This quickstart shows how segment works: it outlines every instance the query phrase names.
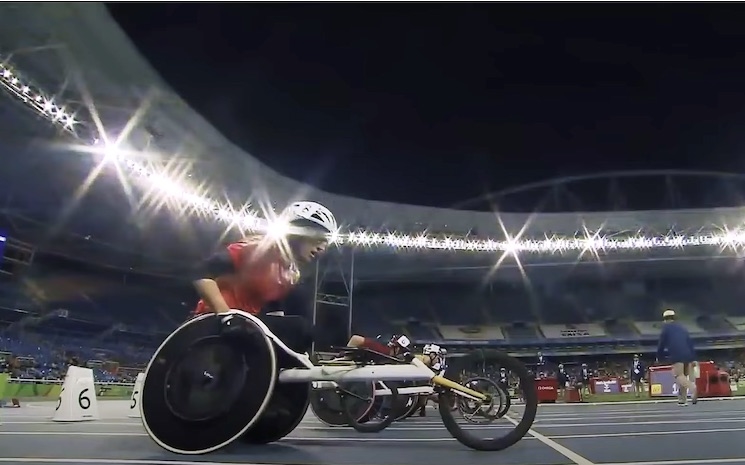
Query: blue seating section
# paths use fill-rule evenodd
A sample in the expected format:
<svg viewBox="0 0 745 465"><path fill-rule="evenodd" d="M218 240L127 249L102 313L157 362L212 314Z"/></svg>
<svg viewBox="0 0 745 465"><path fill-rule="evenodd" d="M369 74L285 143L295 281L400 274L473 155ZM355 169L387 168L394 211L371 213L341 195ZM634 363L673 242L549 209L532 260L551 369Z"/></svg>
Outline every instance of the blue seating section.
<svg viewBox="0 0 745 465"><path fill-rule="evenodd" d="M706 337L737 334L739 329L725 318L731 316L745 317L745 289L739 277L711 280L687 278L633 282L553 282L549 285L537 282L527 286L521 282L484 285L443 283L394 284L386 283L358 285L353 298L353 330L358 333L375 336L403 332L415 340L443 341L442 327L458 330L472 339L494 331L479 331L478 327L499 327L506 343L523 344L540 341L545 337L540 325L579 325L594 322L601 325L609 342L638 340L641 334L634 322L659 321L663 308L674 308L681 317L696 323ZM139 283L104 276L79 274L62 278L53 273L45 275L43 271L22 281L0 281L0 351L34 359L17 375L37 377L54 376L73 356L83 360L115 360L122 366L136 366L146 363L155 347L189 314L195 299L189 286L153 284L142 278ZM96 367L98 379L112 379L112 375Z"/></svg>

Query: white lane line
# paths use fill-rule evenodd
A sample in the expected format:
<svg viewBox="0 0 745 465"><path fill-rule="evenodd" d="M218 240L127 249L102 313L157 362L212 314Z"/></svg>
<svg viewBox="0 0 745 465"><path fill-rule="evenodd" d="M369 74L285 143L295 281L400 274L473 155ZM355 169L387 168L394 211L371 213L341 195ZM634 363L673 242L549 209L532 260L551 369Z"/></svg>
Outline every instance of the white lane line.
<svg viewBox="0 0 745 465"><path fill-rule="evenodd" d="M745 431L745 428L718 428L716 429L688 430L654 431L640 432L599 433L568 435L555 435L547 436L551 439L559 440L566 439L582 439L586 438L590 439L599 438L629 437L646 436L662 436L669 435L692 434L713 433L736 432L741 432Z"/></svg>
<svg viewBox="0 0 745 465"><path fill-rule="evenodd" d="M0 431L0 439L4 436L82 436L121 437L149 437L145 432L104 432L96 431L97 432L64 431Z"/></svg>
<svg viewBox="0 0 745 465"><path fill-rule="evenodd" d="M660 404L668 404L678 402L673 398L662 398L658 399L641 400L623 401L592 402L570 403L539 404L539 407L548 409L580 407L598 407L635 405L642 409L649 407L654 407ZM717 397L699 398L699 402L735 401L745 400L745 396L733 396L731 397Z"/></svg>
<svg viewBox="0 0 745 465"><path fill-rule="evenodd" d="M0 457L0 463L53 463L58 464L62 463L66 464L113 465L278 465L276 464L257 463L243 462L220 462L198 461L174 460L147 460L125 459L81 458L73 459L53 457L45 458L13 457Z"/></svg>
<svg viewBox="0 0 745 465"><path fill-rule="evenodd" d="M633 427L644 425L666 425L689 424L690 420L666 420L642 422L631 420L623 422L564 423L552 424L533 424L536 429L566 428ZM141 422L94 422L81 425L74 423L55 423L50 420L42 422L3 422L0 426L0 432L4 432L2 426L7 425L21 426L26 425L42 425L67 429L77 426L83 426L83 428L95 428L102 426L141 428ZM424 426L412 425L387 427L385 431L415 432L428 431L442 431L444 427L440 425ZM699 424L724 423L745 423L745 418L697 418L695 422ZM344 428L345 427L309 426L301 425L295 430L326 432ZM464 426L463 429L474 430L512 429L513 425L498 425Z"/></svg>
<svg viewBox="0 0 745 465"><path fill-rule="evenodd" d="M183 460L160 460L112 459L80 458L72 459L52 457L46 458L12 457L0 457L0 463L43 463L74 464L97 465L278 465L274 463L232 462L189 461ZM745 457L739 458L712 459L692 460L651 461L643 462L604 462L595 465L705 465L714 464L745 463Z"/></svg>
<svg viewBox="0 0 745 465"><path fill-rule="evenodd" d="M595 465L592 461L566 447L539 433L532 429L529 429L527 433L529 435L545 445L549 447L573 462L577 465ZM516 426L520 423L514 420L510 416L505 416L505 418Z"/></svg>
<svg viewBox="0 0 745 465"><path fill-rule="evenodd" d="M745 428L719 428L715 429L658 431L636 432L603 433L564 435L544 435L547 439L554 440L583 439L626 437L651 436L681 435L690 434L699 435L703 433L713 433L744 432ZM297 442L435 442L454 441L452 437L430 438L397 438L343 437L336 436L314 437L288 436L282 441ZM147 437L147 433L133 432L84 432L62 431L47 432L31 431L0 431L0 437L5 436L50 436L131 437ZM536 437L526 436L523 440L532 440Z"/></svg>
<svg viewBox="0 0 745 465"><path fill-rule="evenodd" d="M631 418L626 422L605 422L583 423L537 424L536 428L544 429L549 428L572 428L601 427L606 426L611 427L628 426L651 425L662 425L689 424L693 422L702 424L709 423L745 423L745 418L702 418L694 420L689 419L679 420L642 421L642 422L635 421Z"/></svg>
<svg viewBox="0 0 745 465"><path fill-rule="evenodd" d="M563 414L537 415L536 422L547 422L563 420L578 420L587 419L590 415L594 417L600 416L604 418L627 418L632 416L638 419L647 418L670 417L678 418L682 417L708 415L714 415L718 413L732 413L732 409L726 409L719 412L714 412L706 411L702 412L697 409L689 409L685 411L684 410L666 410L643 412L619 412L607 413Z"/></svg>
<svg viewBox="0 0 745 465"><path fill-rule="evenodd" d="M745 463L745 457L740 457L736 458L705 459L685 460L667 460L655 461L633 462L617 462L603 463L600 465L703 465L716 464L739 463Z"/></svg>
<svg viewBox="0 0 745 465"><path fill-rule="evenodd" d="M454 441L452 437L434 438L372 438L362 437L358 438L354 437L296 437L288 436L281 441L330 442L433 442ZM86 432L82 433L66 432L1 432L0 436L10 435L21 436L86 436L137 437L148 437L147 433L101 432Z"/></svg>

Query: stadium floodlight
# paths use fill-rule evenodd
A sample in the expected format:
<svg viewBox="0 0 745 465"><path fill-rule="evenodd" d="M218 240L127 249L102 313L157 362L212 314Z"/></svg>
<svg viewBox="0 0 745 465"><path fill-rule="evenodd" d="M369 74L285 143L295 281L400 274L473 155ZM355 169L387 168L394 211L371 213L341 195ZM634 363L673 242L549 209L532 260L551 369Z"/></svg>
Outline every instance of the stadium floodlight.
<svg viewBox="0 0 745 465"><path fill-rule="evenodd" d="M740 251L745 247L745 231L740 229L732 230L722 227L721 231L698 234L681 234L673 232L652 236L639 235L623 236L607 236L601 231L578 231L574 237L545 237L541 239L525 239L508 237L504 240L467 237L443 237L429 235L425 232L410 235L396 232L352 231L335 233L330 238L332 243L364 248L383 247L398 249L458 251L476 253L492 253L550 255L572 253L581 254L589 251L595 254L602 253L655 249L677 249L689 247L715 247ZM41 89L24 79L22 75L6 62L0 64L0 86L52 123L80 141L93 153L98 153L104 160L113 159L150 190L162 194L202 215L210 215L215 219L230 225L237 225L243 230L268 232L273 235L286 234L286 227L281 222L264 217L246 207L239 210L234 209L230 204L219 202L204 195L180 178L175 177L151 164L147 165L141 163L124 151L101 146L99 141L82 140L75 127L80 124L91 127L95 126L92 121L81 121L60 106Z"/></svg>
<svg viewBox="0 0 745 465"><path fill-rule="evenodd" d="M42 91L24 80L19 74L6 63L0 62L0 86L30 107L36 112L44 116L56 126L64 130L69 133L74 134L74 127L78 122L73 115L67 113L64 108L55 105L54 100L46 97Z"/></svg>

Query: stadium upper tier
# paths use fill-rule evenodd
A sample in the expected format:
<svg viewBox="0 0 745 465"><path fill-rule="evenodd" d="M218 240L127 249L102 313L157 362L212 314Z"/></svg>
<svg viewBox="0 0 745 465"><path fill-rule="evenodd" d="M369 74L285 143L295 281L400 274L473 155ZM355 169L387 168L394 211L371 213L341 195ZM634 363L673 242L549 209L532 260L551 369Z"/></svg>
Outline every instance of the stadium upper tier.
<svg viewBox="0 0 745 465"><path fill-rule="evenodd" d="M636 280L573 280L549 283L539 282L529 286L521 284L455 285L360 286L354 297L355 324L362 328L372 328L376 334L405 331L416 340L450 340L501 343L519 343L533 341L586 341L613 340L646 341L655 340L659 334L662 310L673 307L695 337L744 335L745 309L742 304L745 295L738 277L711 279L700 277Z"/></svg>
<svg viewBox="0 0 745 465"><path fill-rule="evenodd" d="M282 176L255 160L227 140L173 92L135 48L101 3L10 3L2 5L0 54L10 55L14 50L31 50L37 45L47 45L51 36L58 46L38 53L27 52L13 55L7 79L8 85L21 86L16 93L23 99L26 92L23 83L10 84L12 79L25 79L47 89L47 95L57 94L57 102L70 102L65 114L78 114L79 121L72 126L81 143L89 144L100 137L82 104L81 89L75 86L62 87L67 75L63 70L74 64L82 85L90 94L105 128L117 134L146 97L153 96L145 113L130 135L126 146L134 150L185 154L184 160L200 168L194 170L195 182L213 187L213 192L236 192L234 202L241 203L248 197L257 200L260 192L275 206L281 206L301 194L328 205L350 231L365 230L409 234L411 240L402 242L400 235L376 237L367 235L355 239L362 244L386 244L428 247L416 241L417 235L425 231L440 239L450 236L503 240L522 231L524 238L543 238L547 235L575 236L577 232L602 230L610 234L644 231L661 236L674 229L678 232L718 231L719 226L737 227L741 224L745 211L741 208L655 212L640 212L536 214L502 213L498 222L494 214L397 204L359 199L321 192ZM169 185L169 196L195 204L195 195ZM44 165L47 175L27 166L26 176L41 179L49 178L50 165ZM124 165L142 175L137 154L131 154ZM33 194L38 198L49 187L51 196L60 194L43 183ZM220 78L197 68L194 72L203 72L207 81ZM8 177L17 176L17 170L5 170ZM22 125L43 123L23 121ZM64 126L66 119L56 118Z"/></svg>

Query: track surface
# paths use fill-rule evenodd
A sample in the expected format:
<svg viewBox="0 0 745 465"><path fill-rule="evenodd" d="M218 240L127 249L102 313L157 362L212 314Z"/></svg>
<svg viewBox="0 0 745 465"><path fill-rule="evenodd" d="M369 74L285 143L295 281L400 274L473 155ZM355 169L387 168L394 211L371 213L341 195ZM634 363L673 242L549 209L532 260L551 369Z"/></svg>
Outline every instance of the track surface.
<svg viewBox="0 0 745 465"><path fill-rule="evenodd" d="M188 465L194 463L286 464L299 465L403 465L425 463L429 465L453 465L460 462L475 465L554 465L575 463L579 465L643 463L647 465L683 465L728 463L745 465L745 400L703 401L697 405L683 408L671 403L607 405L567 405L541 406L532 433L518 444L502 452L486 453L469 450L452 439L441 425L436 411L430 411L426 418L413 418L393 425L380 434L363 435L344 428L327 428L309 414L291 436L276 444L260 447L235 446L206 456L179 456L162 451L146 436L139 420L126 417L127 402L111 401L99 403L101 420L85 423L57 424L49 421L54 403L29 404L20 409L0 409L0 463L31 463ZM506 428L509 424L499 424L491 428Z"/></svg>

